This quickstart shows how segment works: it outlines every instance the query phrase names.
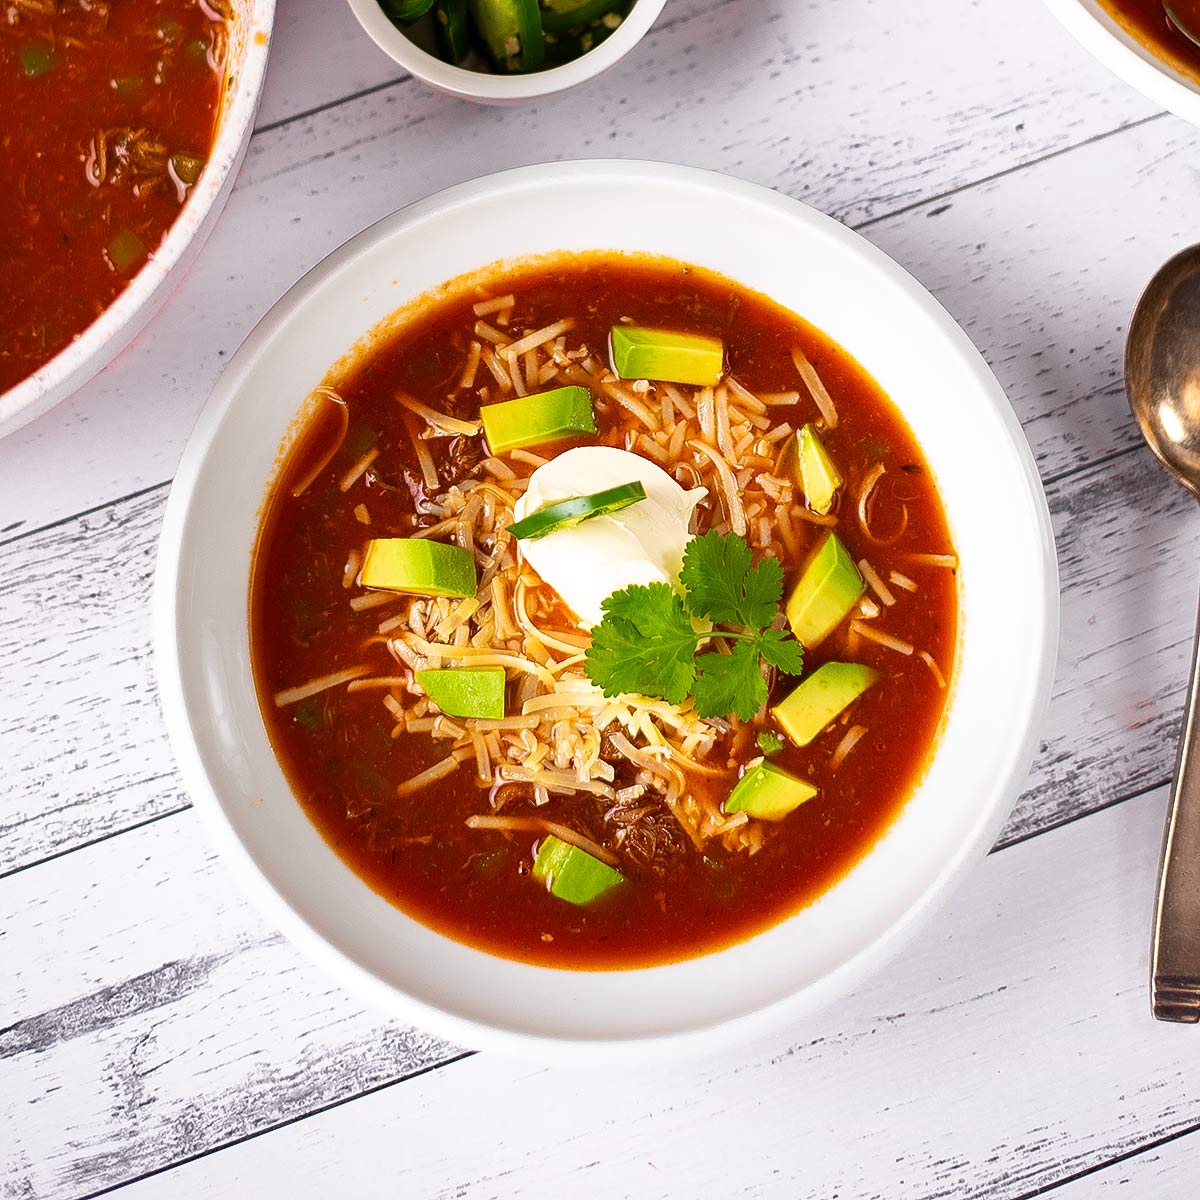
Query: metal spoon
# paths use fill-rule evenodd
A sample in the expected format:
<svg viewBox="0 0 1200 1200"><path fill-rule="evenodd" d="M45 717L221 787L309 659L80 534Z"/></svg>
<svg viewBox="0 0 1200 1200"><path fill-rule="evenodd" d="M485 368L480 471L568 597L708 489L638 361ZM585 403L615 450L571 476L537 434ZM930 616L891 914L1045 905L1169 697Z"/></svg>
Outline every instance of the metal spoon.
<svg viewBox="0 0 1200 1200"><path fill-rule="evenodd" d="M1169 261L1154 276L1137 303L1126 338L1125 379L1130 409L1151 449L1171 474L1200 499L1200 246L1192 247ZM1159 878L1152 952L1152 1008L1158 1020L1190 1022L1200 1021L1200 672L1200 632L1198 628L1188 688L1187 707L1170 800Z"/></svg>
<svg viewBox="0 0 1200 1200"><path fill-rule="evenodd" d="M1200 46L1200 7L1195 0L1163 0L1162 6L1170 22L1181 33L1193 42Z"/></svg>

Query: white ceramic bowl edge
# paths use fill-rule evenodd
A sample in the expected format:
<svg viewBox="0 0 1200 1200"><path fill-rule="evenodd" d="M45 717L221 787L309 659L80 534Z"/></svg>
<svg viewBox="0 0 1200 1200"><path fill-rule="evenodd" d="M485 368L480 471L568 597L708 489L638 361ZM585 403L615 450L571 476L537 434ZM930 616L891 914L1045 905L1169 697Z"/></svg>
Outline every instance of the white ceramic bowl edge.
<svg viewBox="0 0 1200 1200"><path fill-rule="evenodd" d="M1097 0L1043 0L1047 7L1078 42L1101 63L1130 86L1155 103L1195 125L1200 126L1200 81L1182 73L1158 57L1118 24Z"/></svg>
<svg viewBox="0 0 1200 1200"><path fill-rule="evenodd" d="M389 1008L456 1041L547 1057L610 1062L699 1052L772 1029L842 995L899 948L993 842L1029 768L1049 693L1057 642L1057 572L1048 513L1034 463L1011 408L977 351L936 301L880 251L831 219L763 188L693 169L646 163L594 161L519 169L450 189L386 218L334 252L279 301L235 355L193 432L167 505L156 581L155 644L163 709L185 784L245 885L285 932L340 978ZM957 685L939 752L908 805L866 859L815 904L755 939L712 955L645 971L591 973L555 971L500 959L448 940L408 918L365 886L327 847L291 795L266 738L249 669L246 585L258 511L279 444L304 395L367 329L424 290L488 263L496 249L486 230L505 227L513 257L574 248L653 251L718 270L792 308L841 343L877 378L907 416L939 480L962 561L962 640Z"/></svg>

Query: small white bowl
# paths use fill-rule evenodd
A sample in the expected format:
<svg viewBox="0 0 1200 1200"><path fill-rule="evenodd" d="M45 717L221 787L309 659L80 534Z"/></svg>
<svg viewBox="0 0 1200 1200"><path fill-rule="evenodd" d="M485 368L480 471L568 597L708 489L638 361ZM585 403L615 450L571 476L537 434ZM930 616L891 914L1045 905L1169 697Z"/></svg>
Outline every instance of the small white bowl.
<svg viewBox="0 0 1200 1200"><path fill-rule="evenodd" d="M349 6L363 29L384 52L413 75L439 91L464 99L491 105L510 105L532 100L571 88L598 75L621 59L642 39L664 7L665 0L638 0L618 29L596 47L571 62L526 74L500 74L449 64L418 43L422 30L404 31L392 24L376 0L348 0Z"/></svg>
<svg viewBox="0 0 1200 1200"><path fill-rule="evenodd" d="M587 161L530 167L457 186L387 217L326 258L279 301L234 356L203 412L186 450L165 513L156 583L155 638L161 702L185 784L241 879L272 920L341 980L403 1016L457 1041L553 1057L642 1058L649 1052L699 1053L799 1017L847 991L898 948L993 842L1031 763L1054 669L1058 615L1056 562L1047 507L1032 456L1000 387L969 340L927 292L879 250L832 219L768 189L691 168L625 161ZM942 737L926 776L889 830L851 872L810 907L742 944L691 961L632 971L584 972L543 968L495 957L438 935L377 895L331 850L297 803L271 749L249 667L248 586L257 522L281 444L310 390L365 333L401 306L445 281L488 265L502 247L511 257L594 248L656 253L708 267L774 298L833 336L878 380L906 416L939 482L960 559L960 648L955 685Z"/></svg>
<svg viewBox="0 0 1200 1200"><path fill-rule="evenodd" d="M228 63L216 137L206 165L180 213L162 241L128 285L90 326L41 367L0 396L0 437L18 429L70 395L119 354L150 320L202 247L230 193L250 139L263 83L274 16L275 0L234 0Z"/></svg>
<svg viewBox="0 0 1200 1200"><path fill-rule="evenodd" d="M1200 126L1200 80L1178 70L1156 55L1119 24L1097 0L1043 0L1047 7L1086 50L1117 76L1151 101L1195 125Z"/></svg>

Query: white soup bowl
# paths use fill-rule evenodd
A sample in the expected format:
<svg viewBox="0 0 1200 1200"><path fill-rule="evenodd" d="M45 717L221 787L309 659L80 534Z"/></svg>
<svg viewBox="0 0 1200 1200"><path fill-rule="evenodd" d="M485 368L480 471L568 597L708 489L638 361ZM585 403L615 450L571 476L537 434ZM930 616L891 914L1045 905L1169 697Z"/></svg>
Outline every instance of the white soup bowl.
<svg viewBox="0 0 1200 1200"><path fill-rule="evenodd" d="M340 979L397 1013L457 1041L549 1056L615 1057L712 1049L731 1035L747 1037L811 1011L845 993L900 946L993 842L1030 766L1053 673L1058 609L1056 561L1045 499L1030 452L1007 400L977 350L934 299L881 251L827 216L767 189L694 169L638 162L591 161L519 169L451 188L383 219L323 260L277 303L234 356L200 418L181 462L165 515L156 587L156 646L162 703L185 784L244 884L274 922ZM956 677L940 742L926 775L893 824L859 863L815 903L748 941L706 956L649 969L592 972L545 968L496 957L449 939L411 918L370 889L328 846L294 797L268 740L251 675L248 590L255 534L280 447L310 391L367 331L414 298L498 258L597 248L655 253L711 268L771 297L832 336L876 378L906 417L937 478L960 559L960 640Z"/></svg>

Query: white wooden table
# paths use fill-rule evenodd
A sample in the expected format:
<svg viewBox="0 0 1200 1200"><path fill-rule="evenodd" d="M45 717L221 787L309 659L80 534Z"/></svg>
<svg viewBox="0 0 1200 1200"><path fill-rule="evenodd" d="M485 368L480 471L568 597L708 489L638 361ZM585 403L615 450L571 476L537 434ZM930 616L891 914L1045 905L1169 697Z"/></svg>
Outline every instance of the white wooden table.
<svg viewBox="0 0 1200 1200"><path fill-rule="evenodd" d="M1200 236L1200 133L1159 112L1088 59L1033 0L671 0L655 29L618 69L576 92L527 108L489 111L437 96L400 73L361 36L341 0L281 0L266 96L239 186L200 262L136 344L74 398L0 447L0 1197L268 1197L881 1197L1195 1197L1200 1191L1200 1030L1154 1024L1147 1003L1147 941L1163 811L1192 630L1200 540L1191 504L1162 477L1127 416L1119 372L1125 321L1137 292L1163 258ZM270 303L311 264L371 220L444 185L515 164L584 155L673 159L738 174L807 200L867 234L932 289L990 359L1027 431L1055 513L1063 587L1063 641L1054 699L1033 773L995 850L920 939L858 995L770 1042L691 1065L608 1078L473 1055L366 1008L305 960L247 905L204 837L172 765L156 703L149 639L150 587L158 528L169 481L191 425L224 362Z"/></svg>

